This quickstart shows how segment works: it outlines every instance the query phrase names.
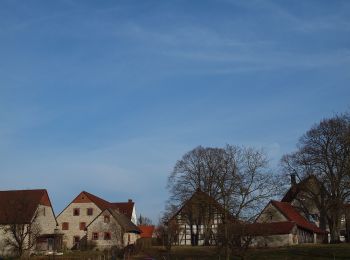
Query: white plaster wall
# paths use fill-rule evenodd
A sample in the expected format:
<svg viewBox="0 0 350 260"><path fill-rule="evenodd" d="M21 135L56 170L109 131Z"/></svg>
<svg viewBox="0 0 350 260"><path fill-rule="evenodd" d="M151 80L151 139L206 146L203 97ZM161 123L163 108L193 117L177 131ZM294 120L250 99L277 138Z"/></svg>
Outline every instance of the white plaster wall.
<svg viewBox="0 0 350 260"><path fill-rule="evenodd" d="M290 245L290 236L289 234L286 234L282 235L278 235L262 236L258 236L253 239L251 245L253 247L277 247L286 246Z"/></svg>
<svg viewBox="0 0 350 260"><path fill-rule="evenodd" d="M288 219L281 213L280 213L270 202L266 208L265 208L255 222L262 223L279 222L284 221L288 221ZM271 218L272 215L272 220Z"/></svg>
<svg viewBox="0 0 350 260"><path fill-rule="evenodd" d="M73 237L78 235L81 239L86 235L86 231L80 229L80 222L86 222L87 227L92 221L94 219L99 215L101 211L94 203L90 202L91 203L72 203L57 217L57 221L59 225L60 232L64 233L63 242L69 250L73 247ZM80 216L73 216L73 208L80 208ZM69 230L62 230L62 222L69 222ZM87 208L93 208L93 215L89 216L87 214Z"/></svg>
<svg viewBox="0 0 350 260"><path fill-rule="evenodd" d="M136 226L137 224L137 217L135 205L134 203L131 219L131 223L132 221Z"/></svg>

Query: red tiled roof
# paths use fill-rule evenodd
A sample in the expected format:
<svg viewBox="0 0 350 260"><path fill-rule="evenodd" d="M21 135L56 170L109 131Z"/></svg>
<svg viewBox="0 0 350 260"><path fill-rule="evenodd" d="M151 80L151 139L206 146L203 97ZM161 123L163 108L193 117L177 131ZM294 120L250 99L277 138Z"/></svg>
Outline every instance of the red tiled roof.
<svg viewBox="0 0 350 260"><path fill-rule="evenodd" d="M50 207L51 205L48 198L47 191L44 189L40 189L36 190L18 190L4 191L0 191L0 224L24 224L31 223L34 216L36 210L40 204L45 205L49 204Z"/></svg>
<svg viewBox="0 0 350 260"><path fill-rule="evenodd" d="M152 238L153 233L155 228L154 226L148 226L140 225L138 226L141 231L140 237L143 238Z"/></svg>
<svg viewBox="0 0 350 260"><path fill-rule="evenodd" d="M236 229L236 227L240 231L248 235L275 235L290 234L292 230L296 225L296 223L291 221L284 221L286 222L282 222L260 223L256 223L241 225L243 224L234 224L233 228Z"/></svg>
<svg viewBox="0 0 350 260"><path fill-rule="evenodd" d="M95 204L102 210L109 208L111 203L105 200L90 193L85 191L81 192L83 193Z"/></svg>
<svg viewBox="0 0 350 260"><path fill-rule="evenodd" d="M133 211L134 205L134 201L133 203L130 199L128 202L118 202L110 203L110 207L114 209L116 209L121 213L122 213L128 217L130 219L131 219Z"/></svg>
<svg viewBox="0 0 350 260"><path fill-rule="evenodd" d="M317 233L325 233L324 231L319 228L315 225L311 223L307 220L289 203L285 202L271 201L272 205L276 207L289 221L291 221L295 222L298 227Z"/></svg>
<svg viewBox="0 0 350 260"><path fill-rule="evenodd" d="M130 198L128 202L119 202L111 203L97 196L85 191L82 191L73 201L72 203L82 203L91 201L92 202L102 210L100 211L102 211L109 208L118 210L119 212L123 214L130 219L131 219L133 211L134 205L134 203ZM85 194L86 198L83 198Z"/></svg>

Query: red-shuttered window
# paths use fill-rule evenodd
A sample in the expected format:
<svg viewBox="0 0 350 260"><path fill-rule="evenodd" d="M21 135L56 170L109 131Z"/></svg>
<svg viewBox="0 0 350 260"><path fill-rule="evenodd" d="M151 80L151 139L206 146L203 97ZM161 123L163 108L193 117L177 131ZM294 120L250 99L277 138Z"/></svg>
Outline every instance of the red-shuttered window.
<svg viewBox="0 0 350 260"><path fill-rule="evenodd" d="M93 208L87 208L87 215L89 216L93 215Z"/></svg>
<svg viewBox="0 0 350 260"><path fill-rule="evenodd" d="M74 208L73 211L73 216L79 216L80 214L80 209L78 208Z"/></svg>
<svg viewBox="0 0 350 260"><path fill-rule="evenodd" d="M86 222L80 222L79 226L80 230L85 230L86 226Z"/></svg>
<svg viewBox="0 0 350 260"><path fill-rule="evenodd" d="M69 230L69 223L67 222L63 222L62 225L62 230Z"/></svg>
<svg viewBox="0 0 350 260"><path fill-rule="evenodd" d="M92 235L92 240L98 240L98 233L97 232L93 232Z"/></svg>

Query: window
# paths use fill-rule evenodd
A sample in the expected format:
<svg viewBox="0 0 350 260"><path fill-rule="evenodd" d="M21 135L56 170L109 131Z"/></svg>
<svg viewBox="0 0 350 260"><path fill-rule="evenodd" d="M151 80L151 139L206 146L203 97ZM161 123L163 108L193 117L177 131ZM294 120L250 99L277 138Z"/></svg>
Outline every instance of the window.
<svg viewBox="0 0 350 260"><path fill-rule="evenodd" d="M97 232L93 232L92 235L92 240L98 240L98 233Z"/></svg>
<svg viewBox="0 0 350 260"><path fill-rule="evenodd" d="M74 208L73 211L73 216L79 216L80 214L80 209L78 208Z"/></svg>
<svg viewBox="0 0 350 260"><path fill-rule="evenodd" d="M80 209L78 208L74 208L73 211L73 216L79 216L80 214Z"/></svg>
<svg viewBox="0 0 350 260"><path fill-rule="evenodd" d="M87 208L87 215L89 216L93 215L93 208Z"/></svg>
<svg viewBox="0 0 350 260"><path fill-rule="evenodd" d="M86 222L80 222L79 226L80 230L85 230L86 226Z"/></svg>
<svg viewBox="0 0 350 260"><path fill-rule="evenodd" d="M341 222L342 224L345 223L346 220L345 215L342 215L341 218Z"/></svg>
<svg viewBox="0 0 350 260"><path fill-rule="evenodd" d="M80 241L80 236L74 236L73 239L73 244L78 244Z"/></svg>
<svg viewBox="0 0 350 260"><path fill-rule="evenodd" d="M111 240L111 236L110 232L105 232L104 235L104 240Z"/></svg>
<svg viewBox="0 0 350 260"><path fill-rule="evenodd" d="M110 221L110 216L105 215L104 218L104 223L109 223Z"/></svg>
<svg viewBox="0 0 350 260"><path fill-rule="evenodd" d="M42 209L42 215L45 216L46 216L46 208L44 206Z"/></svg>
<svg viewBox="0 0 350 260"><path fill-rule="evenodd" d="M62 225L62 230L69 230L69 223L67 222L63 222Z"/></svg>

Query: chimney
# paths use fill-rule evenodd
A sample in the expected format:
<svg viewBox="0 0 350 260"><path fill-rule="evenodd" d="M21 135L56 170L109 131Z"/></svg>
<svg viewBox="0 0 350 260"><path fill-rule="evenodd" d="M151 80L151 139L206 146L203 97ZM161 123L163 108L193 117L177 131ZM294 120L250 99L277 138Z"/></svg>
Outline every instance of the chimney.
<svg viewBox="0 0 350 260"><path fill-rule="evenodd" d="M132 199L128 199L128 203L132 203Z"/></svg>
<svg viewBox="0 0 350 260"><path fill-rule="evenodd" d="M291 186L297 185L296 184L296 175L297 174L293 173L291 175Z"/></svg>

